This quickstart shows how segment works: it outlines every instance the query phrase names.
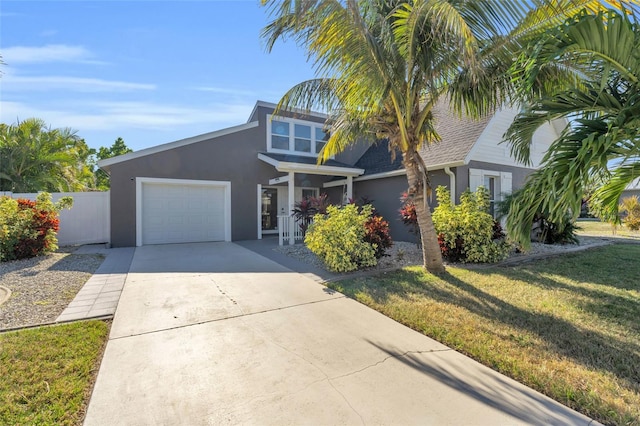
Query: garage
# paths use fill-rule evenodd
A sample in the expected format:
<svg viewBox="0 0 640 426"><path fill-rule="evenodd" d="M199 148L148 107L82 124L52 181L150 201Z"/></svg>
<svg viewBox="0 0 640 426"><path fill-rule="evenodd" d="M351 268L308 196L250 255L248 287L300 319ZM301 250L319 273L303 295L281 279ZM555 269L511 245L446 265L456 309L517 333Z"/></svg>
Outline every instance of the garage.
<svg viewBox="0 0 640 426"><path fill-rule="evenodd" d="M174 179L136 178L137 245L222 241L230 241L231 232L230 213L230 182Z"/></svg>

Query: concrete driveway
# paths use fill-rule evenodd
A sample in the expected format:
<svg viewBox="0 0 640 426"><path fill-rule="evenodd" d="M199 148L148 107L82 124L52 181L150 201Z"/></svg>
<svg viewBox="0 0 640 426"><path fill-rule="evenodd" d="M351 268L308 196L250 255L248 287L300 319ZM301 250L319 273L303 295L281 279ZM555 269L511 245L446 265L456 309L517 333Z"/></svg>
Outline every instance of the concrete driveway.
<svg viewBox="0 0 640 426"><path fill-rule="evenodd" d="M136 251L113 322L112 330L87 413L85 425L107 425L326 424L487 424L589 424L591 420L352 300L234 243L204 243L139 247Z"/></svg>

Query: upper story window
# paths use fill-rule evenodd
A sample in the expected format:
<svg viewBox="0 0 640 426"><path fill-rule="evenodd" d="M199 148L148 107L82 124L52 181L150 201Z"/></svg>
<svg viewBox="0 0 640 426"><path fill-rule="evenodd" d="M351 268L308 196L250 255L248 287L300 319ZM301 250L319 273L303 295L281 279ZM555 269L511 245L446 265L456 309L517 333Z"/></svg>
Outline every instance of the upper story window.
<svg viewBox="0 0 640 426"><path fill-rule="evenodd" d="M323 124L287 118L273 118L268 115L267 136L267 151L271 152L294 153L298 155L316 156L323 148L330 136L323 131Z"/></svg>

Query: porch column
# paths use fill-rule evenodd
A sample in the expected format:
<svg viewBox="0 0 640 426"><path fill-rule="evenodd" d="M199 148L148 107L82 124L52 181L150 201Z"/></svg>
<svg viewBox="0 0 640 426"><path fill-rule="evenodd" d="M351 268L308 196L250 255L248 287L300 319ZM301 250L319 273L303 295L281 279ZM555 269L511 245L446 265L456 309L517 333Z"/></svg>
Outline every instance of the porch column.
<svg viewBox="0 0 640 426"><path fill-rule="evenodd" d="M295 185L294 181L295 173L293 172L289 172L288 177L288 208L287 215L290 216L293 209L295 201L294 200ZM290 217L288 222L289 224L289 244L292 245L295 243L295 237L294 233L296 224L294 220Z"/></svg>
<svg viewBox="0 0 640 426"><path fill-rule="evenodd" d="M349 200L353 198L353 177L351 176L347 176L346 179L346 188L347 202L349 202Z"/></svg>

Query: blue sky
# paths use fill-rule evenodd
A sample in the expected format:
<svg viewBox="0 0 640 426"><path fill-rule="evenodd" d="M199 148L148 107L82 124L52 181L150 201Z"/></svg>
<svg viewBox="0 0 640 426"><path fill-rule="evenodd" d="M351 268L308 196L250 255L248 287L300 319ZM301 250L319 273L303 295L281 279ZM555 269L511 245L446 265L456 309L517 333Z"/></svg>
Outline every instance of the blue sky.
<svg viewBox="0 0 640 426"><path fill-rule="evenodd" d="M258 0L214 1L3 1L0 5L0 53L5 63L0 69L0 121L8 124L31 117L41 118L54 127L70 127L92 147L110 146L117 137L122 137L128 146L136 150L246 122L257 99L276 103L282 94L295 83L313 77L312 67L307 63L305 53L292 42L277 44L273 52L267 55L259 33L269 20L267 9L260 6Z"/></svg>

